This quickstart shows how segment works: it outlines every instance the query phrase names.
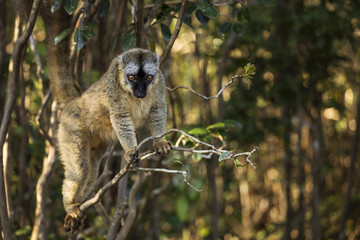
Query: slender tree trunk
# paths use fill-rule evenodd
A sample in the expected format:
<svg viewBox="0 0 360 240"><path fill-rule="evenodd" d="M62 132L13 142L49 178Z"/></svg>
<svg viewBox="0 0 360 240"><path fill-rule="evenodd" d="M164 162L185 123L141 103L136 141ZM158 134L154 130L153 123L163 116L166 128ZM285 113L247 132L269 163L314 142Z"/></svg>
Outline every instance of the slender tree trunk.
<svg viewBox="0 0 360 240"><path fill-rule="evenodd" d="M119 8L118 13L117 26L121 31L126 25L126 17L128 13L127 8L127 1L120 0L120 3L118 4ZM118 34L118 36L116 42L115 53L119 54L122 52L122 48L123 42L122 34Z"/></svg>
<svg viewBox="0 0 360 240"><path fill-rule="evenodd" d="M231 33L225 44L221 57L218 70L218 80L217 87L219 92L222 87L223 81L223 78L225 74L226 63L229 55L229 53L236 39L236 35L233 31ZM224 103L222 94L221 94L218 99L218 114L217 118L218 122L223 120L224 110Z"/></svg>
<svg viewBox="0 0 360 240"><path fill-rule="evenodd" d="M127 238L131 228L132 227L136 217L137 210L137 206L136 195L143 183L146 178L145 174L143 172L139 172L136 180L132 186L131 190L130 190L128 202L129 203L128 212L124 225L121 229L119 233L117 235L116 240L124 240Z"/></svg>
<svg viewBox="0 0 360 240"><path fill-rule="evenodd" d="M216 183L216 170L218 163L217 159L218 158L213 155L211 159L207 160L206 169L207 167L207 179L209 187L209 195L208 208L210 211L211 216L210 229L210 238L216 240L219 238L219 234L218 221L220 217L220 202L218 196L218 191Z"/></svg>
<svg viewBox="0 0 360 240"><path fill-rule="evenodd" d="M26 154L28 139L28 123L27 112L25 104L26 91L25 80L23 75L23 71L21 68L20 82L19 86L20 90L20 94L21 102L20 100L19 118L20 124L22 128L22 136L20 144L20 150L18 159L19 173L19 186L21 202L20 217L20 227L23 228L26 224L26 220L27 212L29 211L28 202L25 198L27 189L26 188L27 184L26 168L25 164L26 160Z"/></svg>
<svg viewBox="0 0 360 240"><path fill-rule="evenodd" d="M3 149L3 147L9 127L11 121L11 117L16 95L17 83L19 79L20 66L22 62L21 55L24 49L33 29L38 13L41 0L35 0L33 3L32 8L28 22L26 27L24 31L18 40L15 44L11 60L13 68L9 75L8 83L7 88L7 94L4 113L1 124L0 133L0 149ZM0 155L0 216L4 237L6 240L11 239L11 228L6 208L6 199L4 182L3 161L3 154L0 150L1 157Z"/></svg>
<svg viewBox="0 0 360 240"><path fill-rule="evenodd" d="M347 185L346 194L344 198L342 218L341 220L339 233L338 240L342 240L346 239L345 230L346 223L349 217L350 213L351 198L352 190L354 183L354 178L355 162L357 159L358 155L358 151L360 136L360 98L358 95L357 98L357 104L356 123L355 134L353 140L352 146L351 155L350 165L347 170Z"/></svg>
<svg viewBox="0 0 360 240"><path fill-rule="evenodd" d="M150 199L150 219L151 239L153 240L159 240L160 238L160 213L159 200L157 195ZM158 174L154 174L156 175L152 177L152 181L156 182L160 182L160 175Z"/></svg>
<svg viewBox="0 0 360 240"><path fill-rule="evenodd" d="M322 122L320 109L318 109L317 116L313 118L313 123L312 127L313 137L312 145L314 153L312 163L311 162L312 168L313 187L312 192L312 214L311 223L312 235L312 239L320 240L322 238L321 233L321 229L320 206L320 190L321 170L322 160L325 154L325 149L323 136L322 129Z"/></svg>
<svg viewBox="0 0 360 240"><path fill-rule="evenodd" d="M107 240L114 240L118 231L120 227L122 218L124 218L124 214L127 203L127 192L128 174L125 176L119 181L118 186L118 191L117 202L114 214L113 215L107 235ZM121 161L121 170L125 165L127 160L123 157Z"/></svg>
<svg viewBox="0 0 360 240"><path fill-rule="evenodd" d="M6 53L5 48L7 43L6 40L6 35L8 34L6 31L6 13L5 8L6 10L5 0L0 0L0 89L5 89L6 85L6 78L5 76L6 70L3 63L5 59ZM0 119L2 119L5 96L5 91L0 91Z"/></svg>
<svg viewBox="0 0 360 240"><path fill-rule="evenodd" d="M284 240L291 239L290 237L293 214L291 203L291 194L290 189L291 179L292 163L291 165L292 152L290 143L291 125L291 119L290 110L288 107L284 110L283 117L283 121L285 124L285 130L283 138L285 153L284 163L285 181L285 194L287 207L286 212L285 228L285 232L283 238Z"/></svg>
<svg viewBox="0 0 360 240"><path fill-rule="evenodd" d="M303 134L302 136L303 120L303 116L301 112L298 112L298 120L299 120L297 128L298 133L297 152L297 159L298 157L297 166L297 184L299 188L300 191L298 201L299 205L297 210L298 222L298 240L305 240L305 233L304 235L305 227L305 218L304 187L305 181L304 160L305 162L303 155L302 142ZM299 103L298 105L298 111L300 108Z"/></svg>
<svg viewBox="0 0 360 240"><path fill-rule="evenodd" d="M4 170L5 183L6 201L7 209L9 217L9 220L11 224L13 223L14 213L13 205L11 195L10 176L11 168L10 164L11 156L11 150L12 136L12 132L10 129L9 132L6 138L6 141L3 148Z"/></svg>
<svg viewBox="0 0 360 240"><path fill-rule="evenodd" d="M38 180L36 187L36 202L35 217L32 234L31 236L31 240L47 240L46 227L46 202L48 195L48 185L53 172L55 162L56 158L55 157L56 151L55 146L52 146L47 140L46 144L47 150L47 156L43 160L43 165L42 172ZM57 128L57 115L56 102L52 103L51 129L49 135L55 138L54 134Z"/></svg>
<svg viewBox="0 0 360 240"><path fill-rule="evenodd" d="M137 47L144 48L146 47L145 39L144 24L144 0L137 0L137 22L136 41L137 39L136 45Z"/></svg>

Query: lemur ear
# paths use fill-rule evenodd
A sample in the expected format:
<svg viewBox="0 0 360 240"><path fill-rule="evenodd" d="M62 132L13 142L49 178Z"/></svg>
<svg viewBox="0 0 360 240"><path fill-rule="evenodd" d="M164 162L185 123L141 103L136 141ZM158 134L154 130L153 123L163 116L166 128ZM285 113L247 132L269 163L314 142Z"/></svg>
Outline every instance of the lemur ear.
<svg viewBox="0 0 360 240"><path fill-rule="evenodd" d="M158 67L159 65L159 57L157 53L153 52L154 62L155 62Z"/></svg>
<svg viewBox="0 0 360 240"><path fill-rule="evenodd" d="M121 66L125 65L124 64L124 58L122 53L120 56L119 54L118 58L117 56L118 62L120 65Z"/></svg>

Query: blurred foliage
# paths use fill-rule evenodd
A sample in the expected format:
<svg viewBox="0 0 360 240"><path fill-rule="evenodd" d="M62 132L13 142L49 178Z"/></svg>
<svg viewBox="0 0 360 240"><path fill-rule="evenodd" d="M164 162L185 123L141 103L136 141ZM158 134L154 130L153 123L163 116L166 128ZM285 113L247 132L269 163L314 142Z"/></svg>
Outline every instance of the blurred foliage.
<svg viewBox="0 0 360 240"><path fill-rule="evenodd" d="M180 128L204 141L218 145L225 139L229 150L248 151L259 145L260 149L252 158L257 167L257 171L246 165L244 159L238 159L235 167L232 161L215 162L215 185L211 185L209 177L211 159L205 159L199 154L173 152L163 161L165 166L174 169L188 169L190 177L189 183L203 191L199 193L186 185L182 176L158 175L158 179L145 182L138 200L148 194L148 188L169 185L157 198L160 239L213 239L214 233L211 222L215 207L220 208L217 217L218 235L219 239L281 239L285 237L286 222L290 222L290 239L312 239L311 228L313 189L313 168L316 161L319 165L321 235L323 239L336 239L341 221L351 149L355 128L355 104L359 96L359 70L360 4L356 1L331 0L283 1L248 1L244 4L235 1L231 5L213 6L212 1L201 0L188 3L182 29L175 43L170 57L163 67L168 86L189 86L204 94L215 95L221 86L245 69L249 79L238 79L222 93L224 103L214 100L206 101L185 90L180 90L168 95L170 114L167 126ZM27 48L23 69L26 88L26 106L29 130L26 151L26 195L21 197L18 160L18 144L23 137L24 130L20 123L19 98L9 136L11 193L14 207L13 224L14 234L20 239L28 239L35 210L35 187L46 153L45 141L39 132L35 117L41 105L43 90L48 88L48 67L44 69L46 81L42 83L38 76L33 52ZM131 14L127 13L125 26L117 26L119 0L102 0L95 21L87 23L81 28L76 27L63 30L55 41L60 42L71 34L78 50L86 48L83 77L88 84L93 83L103 73L102 62L107 66L111 59L122 51L133 48L136 44L136 29L131 19ZM64 239L65 234L62 225L64 214L61 197L62 165L57 160L54 173L49 184L49 197L46 202L48 211L48 239ZM165 3L154 21L146 38L149 47L160 54L170 39L181 4ZM351 199L350 216L346 224L347 239L358 239L360 230L359 208L360 204L359 185L359 161L355 165L354 190ZM152 206L146 204L142 219L138 219L133 231L134 239L151 239ZM100 217L92 208L87 214L84 228L91 227L96 231L83 239L105 239L106 229ZM37 50L44 64L46 60L45 27L40 18L34 30ZM324 141L322 160L314 159L314 129L318 129L319 123ZM113 189L106 198L106 206L112 214L115 205L116 193ZM71 15L76 8L78 1L64 0L66 10ZM28 209L23 223L19 214L21 203L26 200ZM13 27L13 14L7 4L8 33ZM212 187L217 190L218 206L213 205ZM188 139L184 138L182 144L189 147L199 147ZM48 123L50 116L50 103L42 120ZM60 6L62 0L55 0L51 11L56 11ZM285 164L285 152L291 152L290 165ZM291 219L286 219L287 206L292 210ZM286 186L290 188L290 202L286 200ZM117 160L113 167L114 172L120 169ZM224 76L218 78L223 62ZM11 50L11 33L6 40ZM9 57L3 59L2 66L9 61ZM134 175L128 180L133 183Z"/></svg>

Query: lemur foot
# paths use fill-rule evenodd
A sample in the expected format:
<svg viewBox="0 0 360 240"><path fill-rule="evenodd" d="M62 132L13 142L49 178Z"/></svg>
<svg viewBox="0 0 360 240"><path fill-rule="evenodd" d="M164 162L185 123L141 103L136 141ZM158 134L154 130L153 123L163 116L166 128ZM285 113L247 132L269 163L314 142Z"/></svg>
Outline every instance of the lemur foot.
<svg viewBox="0 0 360 240"><path fill-rule="evenodd" d="M138 150L132 149L130 150L125 153L125 159L129 162L133 164L137 165L140 159Z"/></svg>
<svg viewBox="0 0 360 240"><path fill-rule="evenodd" d="M66 232L74 233L81 230L84 224L84 215L80 210L79 208L78 208L80 204L75 204L67 213L67 214L64 220L64 228Z"/></svg>
<svg viewBox="0 0 360 240"><path fill-rule="evenodd" d="M162 140L154 140L153 145L153 149L159 154L167 154L171 151L173 147L171 142L170 141Z"/></svg>

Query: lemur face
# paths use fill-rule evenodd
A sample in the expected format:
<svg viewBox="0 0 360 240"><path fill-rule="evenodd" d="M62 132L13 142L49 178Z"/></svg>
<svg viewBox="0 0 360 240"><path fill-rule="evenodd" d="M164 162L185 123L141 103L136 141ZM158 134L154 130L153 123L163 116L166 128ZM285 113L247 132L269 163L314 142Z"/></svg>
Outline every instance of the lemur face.
<svg viewBox="0 0 360 240"><path fill-rule="evenodd" d="M132 93L135 97L140 98L146 97L148 89L150 89L156 79L156 75L159 69L159 62L157 54L147 50L139 49L134 49L129 51L128 51L119 56L122 65L123 73L123 78L122 82L127 90Z"/></svg>

